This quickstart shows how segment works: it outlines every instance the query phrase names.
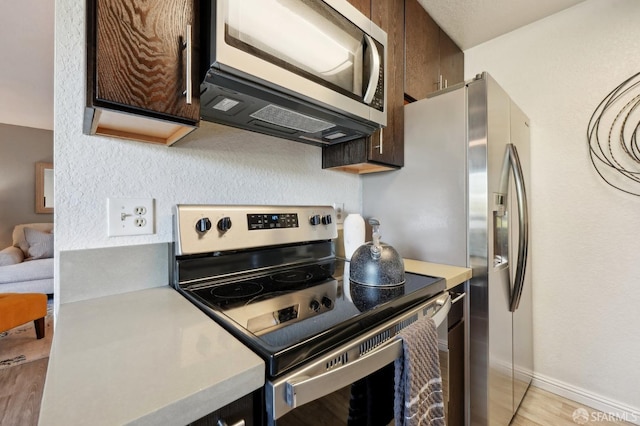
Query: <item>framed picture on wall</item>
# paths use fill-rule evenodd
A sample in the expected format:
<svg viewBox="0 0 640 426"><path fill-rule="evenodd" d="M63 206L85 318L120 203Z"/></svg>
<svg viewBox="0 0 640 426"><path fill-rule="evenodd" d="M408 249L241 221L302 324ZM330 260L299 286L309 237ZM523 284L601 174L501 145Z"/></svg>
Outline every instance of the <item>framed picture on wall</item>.
<svg viewBox="0 0 640 426"><path fill-rule="evenodd" d="M36 177L35 206L35 213L53 213L54 202L53 183L54 178L53 173L53 163L43 162L36 162Z"/></svg>

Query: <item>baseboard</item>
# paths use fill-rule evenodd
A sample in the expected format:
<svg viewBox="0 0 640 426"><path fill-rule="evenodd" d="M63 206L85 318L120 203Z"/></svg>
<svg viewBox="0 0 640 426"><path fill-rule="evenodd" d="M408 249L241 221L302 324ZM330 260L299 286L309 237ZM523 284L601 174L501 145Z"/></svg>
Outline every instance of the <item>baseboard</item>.
<svg viewBox="0 0 640 426"><path fill-rule="evenodd" d="M534 373L533 378L532 385L555 394L571 400L590 408L594 409L602 414L589 412L590 419L595 423L599 421L603 422L607 420L622 420L636 425L640 425L640 408L635 408L606 398L583 389L557 380L543 375Z"/></svg>

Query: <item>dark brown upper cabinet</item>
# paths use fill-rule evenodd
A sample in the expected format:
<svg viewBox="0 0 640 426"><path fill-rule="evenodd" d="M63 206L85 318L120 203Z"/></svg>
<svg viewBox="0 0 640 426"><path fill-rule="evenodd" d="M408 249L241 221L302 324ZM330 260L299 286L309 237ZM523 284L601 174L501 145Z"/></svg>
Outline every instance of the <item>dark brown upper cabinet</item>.
<svg viewBox="0 0 640 426"><path fill-rule="evenodd" d="M449 36L445 33L416 0L405 0L405 74L404 87L406 98L411 101L423 99L431 93L464 81L464 55L462 51Z"/></svg>
<svg viewBox="0 0 640 426"><path fill-rule="evenodd" d="M83 130L85 134L96 134L167 145L171 145L197 127L200 113L198 72L198 31L196 19L197 13L194 0L169 0L158 2L138 0L87 0L87 82L86 105Z"/></svg>
<svg viewBox="0 0 640 426"><path fill-rule="evenodd" d="M464 53L446 33L441 28L439 32L440 62L440 72L444 88L460 83L464 81Z"/></svg>
<svg viewBox="0 0 640 426"><path fill-rule="evenodd" d="M347 1L351 4L357 9L364 15L370 18L371 16L371 0L349 0Z"/></svg>
<svg viewBox="0 0 640 426"><path fill-rule="evenodd" d="M323 168L362 174L366 173L399 169L404 165L404 117L403 113L404 95L404 0L367 1L363 0L348 0L353 5L387 33L387 64L386 71L387 93L387 126L369 137L347 142L323 147ZM370 9L370 15L365 12Z"/></svg>

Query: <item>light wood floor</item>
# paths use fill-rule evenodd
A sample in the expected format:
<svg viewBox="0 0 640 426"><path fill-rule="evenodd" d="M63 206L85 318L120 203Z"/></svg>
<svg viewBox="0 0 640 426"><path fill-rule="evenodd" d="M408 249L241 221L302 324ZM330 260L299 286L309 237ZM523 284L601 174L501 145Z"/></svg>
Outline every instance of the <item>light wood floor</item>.
<svg viewBox="0 0 640 426"><path fill-rule="evenodd" d="M37 426L48 362L48 358L42 359L0 370L0 426Z"/></svg>
<svg viewBox="0 0 640 426"><path fill-rule="evenodd" d="M580 408L586 409L589 420L584 426L625 425L633 425L622 421L607 421L606 417L595 410L559 396L535 387L530 387L516 415L512 421L510 426L576 426L580 424L573 421L573 412ZM295 410L283 417L279 424L301 426L332 426L344 424L348 411L344 401L348 401L349 395L349 389L345 388L335 393L337 398L326 397L318 403L308 404Z"/></svg>
<svg viewBox="0 0 640 426"><path fill-rule="evenodd" d="M623 421L615 421L614 416L610 416L598 413L598 411L532 386L529 389L511 425L516 426L575 426L579 424L573 420L573 415L574 411L580 408L586 409L590 420L582 424L595 426L612 425L633 425Z"/></svg>
<svg viewBox="0 0 640 426"><path fill-rule="evenodd" d="M0 426L36 426L37 424L47 367L47 358L5 369L0 370ZM607 425L632 425L621 421L605 421L602 416L598 417L595 410L535 387L530 387L511 425L516 426L575 426L579 423L573 422L573 412L580 407L586 409L590 419L585 426L594 425L600 426ZM316 426L329 423L318 421L326 417L326 413L336 413L341 411L334 406L327 410L323 410L323 415L297 416L291 418L297 426L307 425ZM347 392L341 399L344 401L349 397ZM332 426L339 423L331 423Z"/></svg>

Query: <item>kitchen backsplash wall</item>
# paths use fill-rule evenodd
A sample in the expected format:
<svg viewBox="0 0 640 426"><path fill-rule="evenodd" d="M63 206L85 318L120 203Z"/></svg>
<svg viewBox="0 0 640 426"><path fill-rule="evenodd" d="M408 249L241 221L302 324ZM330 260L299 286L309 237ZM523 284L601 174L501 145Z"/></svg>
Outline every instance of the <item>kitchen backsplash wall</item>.
<svg viewBox="0 0 640 426"><path fill-rule="evenodd" d="M201 123L202 127L172 147L167 147L79 134L79 128L68 133L62 129L56 132L56 233L61 235L57 246L62 250L172 241L172 207L177 203L255 204L331 204L335 202L345 203L347 210L360 210L359 180L357 176L321 170L321 149L312 146L283 140L209 123ZM156 230L154 235L115 237L107 237L107 197L132 198L155 198Z"/></svg>
<svg viewBox="0 0 640 426"><path fill-rule="evenodd" d="M630 76L640 71L639 25L640 3L636 0L589 0L564 11L476 47L465 51L465 75L469 78L482 71L488 71L531 118L531 153L532 161L531 210L533 267L534 347L535 384L609 412L636 412L635 420L629 414L626 419L640 424L640 394L637 387L640 379L640 340L636 336L639 321L640 277L639 199L612 189L597 175L589 159L586 132L591 114L608 92Z"/></svg>
<svg viewBox="0 0 640 426"><path fill-rule="evenodd" d="M174 146L168 147L86 135L82 134L85 85L85 0L56 0L55 126L56 202L55 215L56 251L168 242L172 240L172 206L177 203L267 204L321 204L344 203L346 211L360 211L361 196L359 176L321 170L321 148L208 123ZM107 237L107 201L108 197L155 198L156 231L153 235L133 237Z"/></svg>
<svg viewBox="0 0 640 426"><path fill-rule="evenodd" d="M120 293L165 286L170 278L170 258L173 247L168 243L155 243L157 244L134 245L88 249L59 251L58 256L60 267L60 282L64 284L63 291L55 295L55 301L60 304L113 295Z"/></svg>

